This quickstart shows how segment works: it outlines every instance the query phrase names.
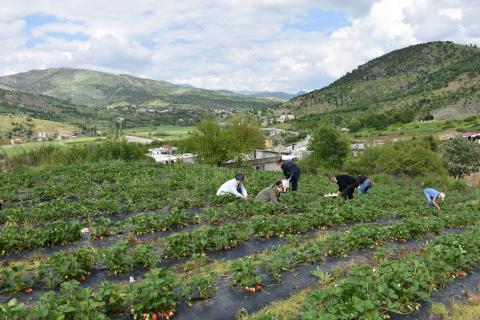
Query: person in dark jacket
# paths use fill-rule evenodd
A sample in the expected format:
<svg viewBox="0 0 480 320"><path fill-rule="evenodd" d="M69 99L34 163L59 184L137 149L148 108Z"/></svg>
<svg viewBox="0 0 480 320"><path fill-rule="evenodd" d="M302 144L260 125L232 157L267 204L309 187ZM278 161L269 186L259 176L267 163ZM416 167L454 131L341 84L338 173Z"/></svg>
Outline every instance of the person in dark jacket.
<svg viewBox="0 0 480 320"><path fill-rule="evenodd" d="M298 187L298 182L300 175L301 172L299 167L293 162L288 160L283 160L281 156L280 156L276 158L276 164L281 167L282 170L285 177L289 182L292 191L297 191Z"/></svg>
<svg viewBox="0 0 480 320"><path fill-rule="evenodd" d="M279 203L279 201L280 193L284 191L282 182L283 181L279 180L272 185L262 190L255 198L255 200L275 204Z"/></svg>
<svg viewBox="0 0 480 320"><path fill-rule="evenodd" d="M349 175L336 175L338 176L333 176L329 179L332 183L336 183L338 186L338 195L340 195L345 199L352 199L356 187L357 188L358 187L360 183L360 179Z"/></svg>

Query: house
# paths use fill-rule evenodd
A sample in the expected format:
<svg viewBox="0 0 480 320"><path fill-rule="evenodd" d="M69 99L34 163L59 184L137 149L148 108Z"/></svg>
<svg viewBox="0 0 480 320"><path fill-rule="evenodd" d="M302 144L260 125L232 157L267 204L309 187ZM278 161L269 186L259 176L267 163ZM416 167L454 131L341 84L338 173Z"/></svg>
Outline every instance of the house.
<svg viewBox="0 0 480 320"><path fill-rule="evenodd" d="M351 144L351 149L354 157L358 156L358 155L364 151L367 147L365 143L354 143L356 144Z"/></svg>
<svg viewBox="0 0 480 320"><path fill-rule="evenodd" d="M22 139L16 138L17 139L12 139L11 142L12 145L21 144L22 144L23 140L22 142Z"/></svg>
<svg viewBox="0 0 480 320"><path fill-rule="evenodd" d="M280 123L284 123L289 121L290 120L294 120L295 118L295 116L291 114L283 114L278 117L277 117L276 121Z"/></svg>
<svg viewBox="0 0 480 320"><path fill-rule="evenodd" d="M269 139L268 137L265 141L265 147L268 148L272 148L273 146L273 139L269 137Z"/></svg>
<svg viewBox="0 0 480 320"><path fill-rule="evenodd" d="M48 134L45 132L38 132L37 135L37 141L44 141L48 140Z"/></svg>
<svg viewBox="0 0 480 320"><path fill-rule="evenodd" d="M462 134L463 138L464 138L470 141L478 141L476 142L480 143L480 132L466 132Z"/></svg>
<svg viewBox="0 0 480 320"><path fill-rule="evenodd" d="M157 163L168 164L172 164L181 161L187 163L194 163L194 158L193 154L189 153L183 154L177 154L177 149L179 148L169 145L165 145L161 147L149 149L149 155L154 158Z"/></svg>

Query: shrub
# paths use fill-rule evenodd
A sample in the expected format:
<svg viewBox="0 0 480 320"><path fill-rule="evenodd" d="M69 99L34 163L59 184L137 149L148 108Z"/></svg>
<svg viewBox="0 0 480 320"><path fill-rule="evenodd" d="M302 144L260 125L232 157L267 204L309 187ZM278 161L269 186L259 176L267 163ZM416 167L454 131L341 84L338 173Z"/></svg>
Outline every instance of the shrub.
<svg viewBox="0 0 480 320"><path fill-rule="evenodd" d="M460 136L445 142L442 146L442 152L449 174L455 177L460 177L478 171L480 167L480 144L469 141Z"/></svg>
<svg viewBox="0 0 480 320"><path fill-rule="evenodd" d="M431 143L430 139L425 140L421 139L413 139L408 141L390 142L385 143L384 145L370 148L356 158L351 159L347 162L345 167L346 171L356 174L370 174L377 173L397 175L418 176L428 175L441 176L445 176L446 172L441 155L431 150L436 146Z"/></svg>

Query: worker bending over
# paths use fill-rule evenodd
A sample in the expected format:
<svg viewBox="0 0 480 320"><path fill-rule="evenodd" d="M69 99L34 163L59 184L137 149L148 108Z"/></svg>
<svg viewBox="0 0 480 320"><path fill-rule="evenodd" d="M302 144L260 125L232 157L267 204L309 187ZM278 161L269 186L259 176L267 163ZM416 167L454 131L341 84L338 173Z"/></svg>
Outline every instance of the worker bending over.
<svg viewBox="0 0 480 320"><path fill-rule="evenodd" d="M289 182L292 191L297 191L298 187L298 183L299 177L301 172L299 167L292 161L287 160L283 160L281 156L280 156L276 158L276 164L281 167L282 170L285 177Z"/></svg>
<svg viewBox="0 0 480 320"><path fill-rule="evenodd" d="M226 181L218 190L216 194L220 196L221 195L231 194L237 197L244 198L242 199L247 199L248 194L246 189L243 184L243 182L245 178L244 174L240 173L236 173L234 179Z"/></svg>
<svg viewBox="0 0 480 320"><path fill-rule="evenodd" d="M337 196L341 196L345 199L353 199L354 192L357 187L361 186L359 193L365 194L368 190L373 184L372 180L365 176L361 176L355 177L348 175L339 175L330 177L330 181L338 185L338 190Z"/></svg>
<svg viewBox="0 0 480 320"><path fill-rule="evenodd" d="M427 205L431 206L429 207L440 209L440 208L437 202L438 199L445 200L445 194L438 191L432 188L426 188L428 189L424 189L423 193L427 200Z"/></svg>
<svg viewBox="0 0 480 320"><path fill-rule="evenodd" d="M255 200L260 201L262 201L268 203L277 204L279 201L280 193L284 191L283 185L281 180L278 180L272 185L262 190L255 198Z"/></svg>

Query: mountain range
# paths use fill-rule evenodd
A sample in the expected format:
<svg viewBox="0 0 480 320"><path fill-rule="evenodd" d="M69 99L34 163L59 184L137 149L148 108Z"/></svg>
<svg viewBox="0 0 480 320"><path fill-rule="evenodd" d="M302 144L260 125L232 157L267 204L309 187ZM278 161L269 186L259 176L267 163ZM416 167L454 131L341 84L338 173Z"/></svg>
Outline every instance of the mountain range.
<svg viewBox="0 0 480 320"><path fill-rule="evenodd" d="M275 109L283 113L292 111L296 116L296 124L302 128L314 126L320 121L332 121L336 124L354 129L369 126L381 128L395 122L409 122L415 119L449 119L480 114L480 50L475 46L461 45L450 42L431 42L411 46L388 53L361 65L326 87L307 93L300 92L286 102L281 100L290 98L291 94L280 92L233 91L222 90L216 91L195 88L189 85L177 85L164 81L151 80L122 74L113 74L89 70L62 68L36 70L0 77L0 114L22 113L37 118L71 123L81 127L109 125L117 117L126 118L128 127L167 124L194 124L207 114L224 115L239 111L255 111L267 108Z"/></svg>
<svg viewBox="0 0 480 320"><path fill-rule="evenodd" d="M87 117L106 123L118 115L127 118L130 126L141 126L159 124L191 124L195 123L206 114L219 114L239 111L254 110L270 107L280 103L271 99L242 95L231 92L220 92L209 90L183 87L164 81L151 80L122 74L113 74L89 70L62 68L53 68L42 70L36 70L0 77L0 90L8 91L15 90L17 98L23 94L30 99L35 95L53 98L52 103L57 105L57 99L67 106L72 106ZM19 111L25 111L22 106L18 106ZM15 103L9 98L9 104Z"/></svg>

